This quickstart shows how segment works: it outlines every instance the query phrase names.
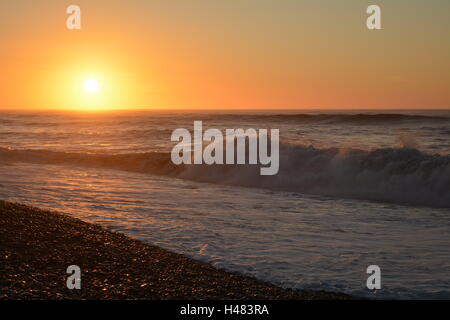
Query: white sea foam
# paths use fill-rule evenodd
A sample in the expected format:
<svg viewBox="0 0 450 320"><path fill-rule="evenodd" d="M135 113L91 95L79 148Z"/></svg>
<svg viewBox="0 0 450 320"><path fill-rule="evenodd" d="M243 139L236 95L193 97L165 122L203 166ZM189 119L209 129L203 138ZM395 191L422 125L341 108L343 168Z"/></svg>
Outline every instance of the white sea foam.
<svg viewBox="0 0 450 320"><path fill-rule="evenodd" d="M187 165L177 166L172 163L168 153L150 153L109 155L99 155L57 152L42 150L18 150L0 149L0 158L4 161L49 164L68 164L81 166L110 168L136 172L159 174L203 182L297 192L354 199L372 200L414 205L422 205L436 207L450 207L450 156L432 155L423 153L415 149L401 148L388 148L369 151L337 148L322 149L284 143L280 150L280 169L276 176L260 176L258 167L247 165Z"/></svg>

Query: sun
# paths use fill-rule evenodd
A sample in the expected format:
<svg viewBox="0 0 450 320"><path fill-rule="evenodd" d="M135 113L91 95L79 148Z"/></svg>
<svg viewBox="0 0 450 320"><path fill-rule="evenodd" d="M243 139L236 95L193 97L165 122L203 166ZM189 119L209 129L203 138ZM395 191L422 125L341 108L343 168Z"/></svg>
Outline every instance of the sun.
<svg viewBox="0 0 450 320"><path fill-rule="evenodd" d="M100 87L99 82L95 79L89 79L84 82L84 90L89 93L94 93L98 91Z"/></svg>

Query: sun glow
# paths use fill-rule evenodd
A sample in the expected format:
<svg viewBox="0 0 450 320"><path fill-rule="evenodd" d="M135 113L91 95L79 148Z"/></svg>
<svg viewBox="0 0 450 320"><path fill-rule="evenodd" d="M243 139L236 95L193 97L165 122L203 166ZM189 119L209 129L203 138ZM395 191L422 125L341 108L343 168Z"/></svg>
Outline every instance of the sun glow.
<svg viewBox="0 0 450 320"><path fill-rule="evenodd" d="M104 71L106 67L97 66L96 70L89 68L91 70L74 70L82 68L70 67L66 69L62 69L54 77L52 81L59 90L54 90L52 97L53 105L57 105L59 109L78 111L85 111L89 112L106 111L123 108L128 105L129 101L132 101L133 95L125 83L120 73L108 70Z"/></svg>
<svg viewBox="0 0 450 320"><path fill-rule="evenodd" d="M122 91L118 87L119 80L111 74L100 71L77 71L67 70L61 74L60 78L64 80L61 85L62 89L59 101L64 102L67 107L63 109L69 109L79 111L105 111L113 109L115 102L120 100Z"/></svg>
<svg viewBox="0 0 450 320"><path fill-rule="evenodd" d="M84 82L84 88L86 92L90 93L94 93L98 91L100 87L99 82L95 79L89 79Z"/></svg>

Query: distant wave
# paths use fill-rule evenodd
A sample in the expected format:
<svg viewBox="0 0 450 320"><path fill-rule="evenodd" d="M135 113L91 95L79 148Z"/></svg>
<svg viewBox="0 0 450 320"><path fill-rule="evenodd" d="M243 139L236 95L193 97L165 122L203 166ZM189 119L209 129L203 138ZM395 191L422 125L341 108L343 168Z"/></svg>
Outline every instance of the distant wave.
<svg viewBox="0 0 450 320"><path fill-rule="evenodd" d="M426 154L412 148L384 148L370 151L338 148L320 149L309 146L282 143L280 151L280 170L277 176L259 176L259 166L251 165L188 165L176 166L171 162L169 153L158 152L133 154L105 155L57 152L42 150L15 150L0 148L0 162L24 162L42 164L61 164L114 169L163 175L197 181L249 187L263 188L319 195L390 202L394 203L440 207L450 207L450 156Z"/></svg>
<svg viewBox="0 0 450 320"><path fill-rule="evenodd" d="M375 114L367 113L350 114L340 113L324 113L320 114L300 113L267 114L237 113L184 113L179 115L179 120L187 122L191 122L195 120L202 119L206 122L225 121L233 122L240 121L251 123L262 123L273 122L278 123L330 125L330 124L349 125L389 125L403 123L424 123L428 124L437 123L450 124L450 114L431 115L384 113ZM62 127L83 125L90 122L84 118L80 119L67 117L61 118L50 117L46 118L35 115L27 115L22 118L17 116L13 117L1 117L0 124L5 125L47 127ZM139 119L134 118L112 117L107 117L99 119L103 126L131 126L135 128L142 126L146 126L156 119L145 117ZM167 115L164 119L166 123L172 119ZM159 118L163 117L159 114ZM176 120L173 124L177 124Z"/></svg>
<svg viewBox="0 0 450 320"><path fill-rule="evenodd" d="M385 123L392 123L418 121L443 122L450 121L450 117L442 116L411 115L401 114L272 114L260 115L262 114L255 115L247 114L241 115L231 114L229 115L224 115L220 118L225 120L228 116L232 119L236 119L237 117L241 120L254 121L276 121L285 122L287 121L303 123L344 124L358 124L362 125L367 124L375 124L379 125Z"/></svg>

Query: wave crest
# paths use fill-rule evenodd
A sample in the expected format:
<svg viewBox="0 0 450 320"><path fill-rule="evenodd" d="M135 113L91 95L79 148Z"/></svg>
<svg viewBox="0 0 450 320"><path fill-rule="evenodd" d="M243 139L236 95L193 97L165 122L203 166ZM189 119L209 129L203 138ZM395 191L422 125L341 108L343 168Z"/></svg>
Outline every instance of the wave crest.
<svg viewBox="0 0 450 320"><path fill-rule="evenodd" d="M450 155L427 154L411 148L385 148L368 151L364 150L332 148L320 149L309 146L282 143L280 147L280 172L275 176L259 176L259 165L187 165L175 166L170 159L170 153L155 152L150 153L107 155L57 152L44 150L15 150L0 148L0 158L2 162L25 162L43 164L61 164L116 169L144 173L156 174L204 182L296 192L319 195L417 205L440 207L450 207Z"/></svg>

